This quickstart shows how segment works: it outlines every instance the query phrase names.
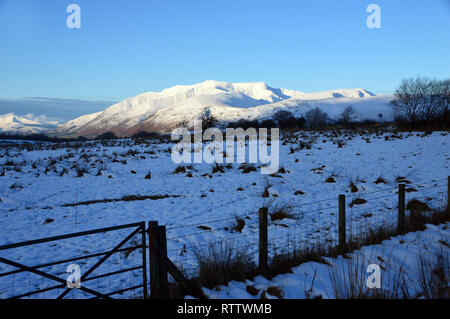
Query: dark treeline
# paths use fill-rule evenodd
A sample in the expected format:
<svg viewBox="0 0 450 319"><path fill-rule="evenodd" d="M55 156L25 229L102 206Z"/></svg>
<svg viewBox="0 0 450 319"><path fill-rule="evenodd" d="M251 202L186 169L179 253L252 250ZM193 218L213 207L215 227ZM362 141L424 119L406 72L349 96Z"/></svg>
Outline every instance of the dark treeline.
<svg viewBox="0 0 450 319"><path fill-rule="evenodd" d="M435 130L450 129L450 79L441 80L431 79L424 77L417 77L402 80L399 86L394 93L395 98L390 105L396 117L395 123L399 129L412 130L420 129Z"/></svg>
<svg viewBox="0 0 450 319"><path fill-rule="evenodd" d="M394 93L394 99L389 103L396 118L392 124L399 130L448 130L450 126L450 79L438 80L421 77L404 79ZM390 123L381 124L374 121L356 121L356 112L350 104L342 112L337 119L330 119L328 115L317 107L309 110L299 117L287 110L278 110L269 118L261 120L247 120L243 119L230 123L220 123L210 111L207 106L201 116L203 129L216 126L224 128L224 126L231 128L277 128L289 130L296 130L307 129L314 130L346 128L351 129L385 126ZM65 138L53 137L42 134L34 134L28 135L18 134L0 133L0 139L7 140L21 140L55 142L70 142L94 140L109 140L118 138L114 132L106 132L92 138L81 137L73 138ZM170 134L162 134L155 132L140 131L129 137L136 139L141 139L165 141L170 139ZM189 128L189 124L184 121L177 126Z"/></svg>
<svg viewBox="0 0 450 319"><path fill-rule="evenodd" d="M84 141L88 140L88 139L84 137L70 138L63 138L53 137L43 134L16 134L4 133L0 133L0 139L5 140L16 140L33 141L54 142L60 142L62 143L67 142Z"/></svg>

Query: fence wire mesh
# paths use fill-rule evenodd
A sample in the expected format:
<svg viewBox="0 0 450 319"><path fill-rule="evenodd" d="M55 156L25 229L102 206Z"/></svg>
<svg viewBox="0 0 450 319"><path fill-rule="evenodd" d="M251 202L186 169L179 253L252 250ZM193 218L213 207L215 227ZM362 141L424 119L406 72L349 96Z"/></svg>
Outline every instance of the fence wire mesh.
<svg viewBox="0 0 450 319"><path fill-rule="evenodd" d="M259 222L258 209L256 206L250 214L215 219L196 224L168 227L168 257L190 278L197 276L199 271L199 262L206 256L212 256L227 247L230 254L239 254L243 251L252 262L258 264L259 248ZM292 204L278 205L268 204L268 253L269 263L279 256L288 255L319 249L324 252L331 248L337 248L339 240L339 211L338 198L337 197L304 203L300 202ZM388 187L372 192L346 192L346 234L347 242L363 242L375 233L381 231L392 232L396 230L398 222L398 194L399 188L395 187ZM428 183L413 185L404 178L398 181L406 184L405 190L406 218L411 215L411 201L416 200L425 204L428 208L421 213L425 215L444 211L447 205L447 179L434 180ZM219 207L226 209L231 207L226 204ZM226 256L226 251L221 253Z"/></svg>
<svg viewBox="0 0 450 319"><path fill-rule="evenodd" d="M75 265L79 268L81 277L85 274L104 257L112 251L115 251L87 276L81 282L81 286L110 297L133 298L142 298L144 294L143 278L142 235L143 228L133 236L119 249L115 249L116 245L123 239L142 224L127 228L52 241L47 241L15 247L0 250L0 257L49 275L62 279L65 283L59 282L21 267L17 267L0 261L0 298L45 299L55 299L67 289L67 281L73 272L69 266ZM81 289L70 289L68 293L64 298L73 299L83 299L96 297L97 296Z"/></svg>

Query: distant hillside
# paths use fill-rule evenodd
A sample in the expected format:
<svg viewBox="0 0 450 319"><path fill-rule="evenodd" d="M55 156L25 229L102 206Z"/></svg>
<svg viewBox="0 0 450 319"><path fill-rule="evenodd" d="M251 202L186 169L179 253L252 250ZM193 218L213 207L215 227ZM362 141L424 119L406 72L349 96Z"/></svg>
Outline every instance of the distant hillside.
<svg viewBox="0 0 450 319"><path fill-rule="evenodd" d="M192 85L179 85L166 89L161 92L149 92L125 100L111 106L104 111L86 115L68 122L48 132L55 136L92 136L111 131L120 136L133 134L139 131L169 132L181 122L189 122L199 117L207 106L211 112L219 121L229 122L241 119L249 120L270 118L279 109L289 110L297 116L301 116L311 108L318 107L327 113L332 119L337 117L347 105L352 105L356 111L357 120L379 120L379 113L383 115L382 120L392 120L392 115L387 104L393 97L389 95L377 96L363 89L340 89L314 93L306 93L292 90L272 88L263 82L237 83L232 83L213 81L207 81Z"/></svg>

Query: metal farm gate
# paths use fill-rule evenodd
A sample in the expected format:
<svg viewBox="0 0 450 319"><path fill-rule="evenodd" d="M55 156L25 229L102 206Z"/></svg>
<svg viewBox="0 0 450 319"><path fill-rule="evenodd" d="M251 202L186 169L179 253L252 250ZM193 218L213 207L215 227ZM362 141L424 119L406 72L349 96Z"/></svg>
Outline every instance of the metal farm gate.
<svg viewBox="0 0 450 319"><path fill-rule="evenodd" d="M132 298L147 298L147 276L146 235L145 222L136 223L104 228L27 241L0 246L0 298L41 298L62 299L72 292L78 292L77 298L106 298L127 292L139 290ZM67 264L73 265L80 262L85 268L79 272L76 289L68 284ZM107 235L117 231L121 232L113 238L107 249L93 252L88 252L95 244L104 241ZM64 255L64 259L50 261L42 251L48 251ZM79 250L84 248L83 253L76 256L63 253L72 247ZM33 248L39 245L47 245L47 249L37 249L37 253L33 255ZM63 244L70 239L79 241L72 246ZM29 264L38 260L46 262L36 264ZM128 273L132 274L130 278L122 278ZM118 261L112 260L119 254ZM107 271L98 272L106 267ZM28 256L31 260L23 261ZM97 281L97 286L91 283ZM129 261L132 253L133 260ZM102 238L95 237L96 234ZM60 247L59 252L56 247Z"/></svg>
<svg viewBox="0 0 450 319"><path fill-rule="evenodd" d="M173 288L180 288L184 293L201 299L206 297L198 283L192 275L188 275L185 268L189 260L174 251L168 257L167 242L177 237L166 238L166 226L159 225L157 221L149 221L123 225L45 238L0 246L0 299L29 297L36 298L36 294L44 294L44 298L58 299L65 298L110 298L115 295L121 298L166 299L174 295ZM402 183L398 185L398 192L395 188L383 190L383 195L378 190L372 200L379 201L382 197L392 201L394 209L382 205L357 208L352 206L368 202L359 195L347 195L352 201L346 203L346 194L338 195L336 206L327 206L328 212L334 219L327 219L325 226L329 227L325 236L320 234L323 242L312 241L312 246L322 244L324 248L333 249L342 254L358 247L356 239L363 243L366 237L379 226L390 234L404 234L408 229L405 225L410 224L409 231L419 230L420 223L412 219L414 207L410 205L416 201L424 204L429 215L421 215L424 223L438 224L449 220L450 195L450 176L445 179L434 181L421 189L428 189L427 195L420 197L411 194L410 201L406 201L407 186ZM230 236L230 242L237 236L247 236L257 249L259 274L267 273L270 258L269 251L268 207L261 207L253 223L258 226L252 233ZM307 236L302 243L308 245L308 234L317 233L322 230L320 222L313 219L310 229L306 226L292 229ZM65 268L69 262L71 266L81 264L75 282L81 285L74 290L67 273L73 274L72 269ZM210 230L207 220L201 224L187 225L179 227L193 227ZM201 246L207 247L212 243L202 243L190 247L191 251ZM319 210L309 210L312 214L326 212L323 208ZM169 274L178 286L168 282ZM285 229L272 227L271 233ZM57 254L61 259L54 261L49 261ZM100 250L91 251L99 246L108 246ZM182 235L185 237L198 234L197 229L193 234ZM71 246L63 242L75 240ZM211 224L225 219L220 219L208 222ZM300 211L304 223L304 212ZM334 240L328 241L327 235ZM69 253L71 249L78 253ZM46 284L39 280L47 280Z"/></svg>

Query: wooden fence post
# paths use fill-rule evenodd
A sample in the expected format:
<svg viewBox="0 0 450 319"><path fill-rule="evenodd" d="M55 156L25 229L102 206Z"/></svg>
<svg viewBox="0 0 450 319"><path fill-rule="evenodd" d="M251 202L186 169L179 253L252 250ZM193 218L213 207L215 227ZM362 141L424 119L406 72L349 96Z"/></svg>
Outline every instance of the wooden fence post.
<svg viewBox="0 0 450 319"><path fill-rule="evenodd" d="M155 299L160 299L160 292L161 288L160 281L160 268L159 257L160 251L159 246L159 242L158 221L150 221L148 224L149 246L150 266L150 298Z"/></svg>
<svg viewBox="0 0 450 319"><path fill-rule="evenodd" d="M207 298L203 293L200 287L195 283L189 280L184 276L182 272L178 270L178 269L168 257L166 260L167 271L184 289L187 293L200 299L207 299Z"/></svg>
<svg viewBox="0 0 450 319"><path fill-rule="evenodd" d="M398 195L398 228L397 230L400 235L404 232L405 224L405 184L399 184Z"/></svg>
<svg viewBox="0 0 450 319"><path fill-rule="evenodd" d="M143 291L143 295L144 299L148 299L148 291L147 270L147 251L146 230L146 224L144 220L141 224L141 231L142 249L143 279L143 284L144 282Z"/></svg>
<svg viewBox="0 0 450 319"><path fill-rule="evenodd" d="M166 234L166 230L165 226L158 226L159 242L159 248L160 278L160 299L169 299L168 283L167 262L167 247Z"/></svg>
<svg viewBox="0 0 450 319"><path fill-rule="evenodd" d="M267 274L268 249L268 210L265 206L259 209L259 269L262 274Z"/></svg>
<svg viewBox="0 0 450 319"><path fill-rule="evenodd" d="M158 226L158 221L151 221L148 223L150 258L150 289L151 291L150 298L155 299L168 299L168 290L167 267L166 261L167 259L167 252L166 231L165 226Z"/></svg>
<svg viewBox="0 0 450 319"><path fill-rule="evenodd" d="M340 196L339 194L339 224L338 228L339 236L339 250L343 253L345 252L346 240L346 227L345 204L345 195L341 194Z"/></svg>

